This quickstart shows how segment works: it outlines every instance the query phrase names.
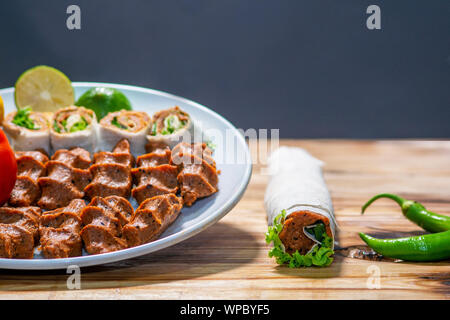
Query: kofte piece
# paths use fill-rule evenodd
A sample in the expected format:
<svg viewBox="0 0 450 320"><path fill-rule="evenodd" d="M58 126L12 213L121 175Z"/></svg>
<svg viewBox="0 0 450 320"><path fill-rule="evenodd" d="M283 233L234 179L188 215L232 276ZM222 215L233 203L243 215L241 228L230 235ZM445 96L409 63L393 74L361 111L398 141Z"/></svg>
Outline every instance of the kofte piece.
<svg viewBox="0 0 450 320"><path fill-rule="evenodd" d="M154 240L174 222L178 216L182 208L182 199L173 194L166 194L153 197L142 202L136 211L131 221L123 227L123 234L127 241L129 247L137 246Z"/></svg>
<svg viewBox="0 0 450 320"><path fill-rule="evenodd" d="M128 140L122 139L117 143L112 152L100 152L94 155L94 164L89 168L93 178L92 182L88 184L84 190L87 196L91 199L97 196L102 197L113 196L118 196L128 198L130 195L132 184L131 168L134 163L134 159L130 151L130 146Z"/></svg>
<svg viewBox="0 0 450 320"><path fill-rule="evenodd" d="M3 206L5 207L0 207L0 257L5 258L30 259L33 258L35 244L38 244L39 235L38 231L39 225L39 218L41 213L41 209L37 207L23 207L17 208Z"/></svg>
<svg viewBox="0 0 450 320"><path fill-rule="evenodd" d="M10 198L8 202L11 206L24 207L34 205L41 195L41 191L39 186L36 181L31 178L27 176L18 176L15 183L13 190L11 192Z"/></svg>
<svg viewBox="0 0 450 320"><path fill-rule="evenodd" d="M103 226L99 225L87 225L82 229L81 234L85 247L86 251L90 254L98 254L111 252L120 250L128 248L126 241L123 239L115 236L111 233L109 229Z"/></svg>
<svg viewBox="0 0 450 320"><path fill-rule="evenodd" d="M8 207L0 207L0 223L19 226L25 229L31 233L35 242L37 243L39 239L39 220L41 212L41 209L37 207L22 207L18 208Z"/></svg>
<svg viewBox="0 0 450 320"><path fill-rule="evenodd" d="M169 164L170 163L171 153L170 149L165 149L161 152L154 152L139 156L137 159L137 166L140 167L154 167L165 164Z"/></svg>
<svg viewBox="0 0 450 320"><path fill-rule="evenodd" d="M175 194L178 190L178 184L177 180L178 170L176 166L170 164L171 152L168 148L154 149L152 152L138 157L137 162L138 168L132 169L133 180L136 187L132 189L132 194L139 204L140 203L149 198L159 195L172 193Z"/></svg>
<svg viewBox="0 0 450 320"><path fill-rule="evenodd" d="M80 232L82 227L82 223L80 215L82 210L86 205L84 201L80 199L73 199L68 206L51 211L45 212L40 218L39 232L40 236L41 250L44 257L49 259L54 258L65 258L79 256L82 254L82 241L80 236Z"/></svg>
<svg viewBox="0 0 450 320"><path fill-rule="evenodd" d="M38 178L38 182L41 189L41 197L37 204L42 208L48 210L52 210L69 205L72 200L76 199L80 199L84 197L84 188L89 184L92 179L91 172L87 169L91 161L89 152L81 148L74 148L70 150L63 149L56 151L51 160L46 163L47 176Z"/></svg>
<svg viewBox="0 0 450 320"><path fill-rule="evenodd" d="M46 169L45 164L48 160L48 158L43 152L37 151L27 151L23 152L16 152L16 159L18 168L17 179L14 187L12 191L8 202L11 206L24 207L35 205L41 194L40 188L38 184L38 178L46 174Z"/></svg>
<svg viewBox="0 0 450 320"><path fill-rule="evenodd" d="M115 251L127 248L127 244L122 234L123 226L126 225L134 214L133 206L124 198L116 196L110 196L105 198L99 197L94 197L89 205L81 212L81 219L84 225L80 234L83 240L86 251L91 254L97 254Z"/></svg>
<svg viewBox="0 0 450 320"><path fill-rule="evenodd" d="M32 233L26 229L22 227L12 224L6 224L0 223L0 258L27 259L32 259L34 254L34 239Z"/></svg>
<svg viewBox="0 0 450 320"><path fill-rule="evenodd" d="M61 149L56 151L50 160L60 161L74 168L84 169L88 169L92 161L89 152L82 148L76 147L69 150L65 149Z"/></svg>
<svg viewBox="0 0 450 320"><path fill-rule="evenodd" d="M178 166L180 172L177 178L180 188L182 196L184 201L184 205L191 206L197 199L207 197L218 191L218 174L216 168L216 164L212 156L212 150L207 147L205 143L198 143L190 144L183 142L181 142L172 149L171 163Z"/></svg>
<svg viewBox="0 0 450 320"><path fill-rule="evenodd" d="M216 169L204 160L192 154L188 155L184 155L183 158L189 157L189 161L183 159L183 167L177 178L180 186L181 192L185 205L191 206L197 199L207 197L218 191L218 175Z"/></svg>
<svg viewBox="0 0 450 320"><path fill-rule="evenodd" d="M91 166L90 171L94 177L92 181L84 190L87 196L92 199L96 196L105 197L113 195L119 196L127 198L129 197L132 185L132 177L130 168L121 164L111 163L105 163L101 164L95 164Z"/></svg>
<svg viewBox="0 0 450 320"><path fill-rule="evenodd" d="M209 147L207 147L206 143L196 143L190 144L185 142L181 142L174 147L172 151L171 158L171 163L178 166L182 168L184 163L191 164L192 160L200 158L206 161L210 165L216 168L216 164L212 156L213 152ZM198 158L190 158L191 154Z"/></svg>
<svg viewBox="0 0 450 320"><path fill-rule="evenodd" d="M159 195L172 193L175 194L178 190L178 184L177 180L178 170L176 166L165 164L154 167L141 167L133 169L132 172L135 182L137 186L132 191L133 197L140 203L149 198Z"/></svg>

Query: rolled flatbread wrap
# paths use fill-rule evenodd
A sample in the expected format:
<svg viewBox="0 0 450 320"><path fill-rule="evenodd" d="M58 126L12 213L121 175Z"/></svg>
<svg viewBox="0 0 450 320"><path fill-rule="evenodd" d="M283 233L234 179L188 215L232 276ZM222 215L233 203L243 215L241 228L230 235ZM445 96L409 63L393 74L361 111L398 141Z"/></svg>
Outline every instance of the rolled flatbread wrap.
<svg viewBox="0 0 450 320"><path fill-rule="evenodd" d="M4 118L3 127L11 141L13 148L17 151L31 151L41 149L48 153L50 152L49 120L49 118L47 114L36 112L32 112L31 108L27 107L10 113Z"/></svg>
<svg viewBox="0 0 450 320"><path fill-rule="evenodd" d="M334 241L336 229L336 225L331 197L322 174L322 161L315 158L303 149L290 147L281 147L272 153L268 160L270 176L265 195L264 201L268 219L268 223L274 233L274 224L280 224L277 235L281 241L280 247L292 257L297 251L301 255L313 255L324 245L323 241L328 238L329 253L334 249ZM322 248L321 252L326 251Z"/></svg>
<svg viewBox="0 0 450 320"><path fill-rule="evenodd" d="M99 130L99 139L102 145L98 146L103 150L111 150L121 140L125 138L129 141L131 153L136 157L145 153L146 137L151 125L151 119L145 112L121 110L120 111L109 113L100 121Z"/></svg>
<svg viewBox="0 0 450 320"><path fill-rule="evenodd" d="M50 132L51 144L54 151L61 149L69 149L75 147L79 147L91 152L95 151L97 130L97 119L94 111L83 107L71 106L59 110L55 112L52 118Z"/></svg>
<svg viewBox="0 0 450 320"><path fill-rule="evenodd" d="M176 145L183 140L188 143L192 143L194 138L194 128L192 120L189 114L182 110L177 106L157 112L153 116L153 124L147 139L149 144L160 145L166 145L172 149Z"/></svg>

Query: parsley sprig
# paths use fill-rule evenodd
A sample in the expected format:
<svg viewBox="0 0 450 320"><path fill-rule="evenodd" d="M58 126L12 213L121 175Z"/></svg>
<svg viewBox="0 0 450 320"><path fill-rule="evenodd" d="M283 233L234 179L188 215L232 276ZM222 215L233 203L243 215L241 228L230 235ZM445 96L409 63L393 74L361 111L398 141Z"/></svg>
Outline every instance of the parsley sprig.
<svg viewBox="0 0 450 320"><path fill-rule="evenodd" d="M273 226L269 226L268 231L266 234L266 241L268 244L273 243L273 247L269 252L269 257L275 257L277 264L287 264L291 268L308 267L312 266L325 267L330 265L334 259L331 256L335 253L332 249L332 239L326 234L325 225L320 224L312 228L312 233L321 244L314 247L315 248L303 256L297 251L292 254L286 253L279 235L283 228L283 224L286 216L286 212L284 209L280 214L275 217Z"/></svg>

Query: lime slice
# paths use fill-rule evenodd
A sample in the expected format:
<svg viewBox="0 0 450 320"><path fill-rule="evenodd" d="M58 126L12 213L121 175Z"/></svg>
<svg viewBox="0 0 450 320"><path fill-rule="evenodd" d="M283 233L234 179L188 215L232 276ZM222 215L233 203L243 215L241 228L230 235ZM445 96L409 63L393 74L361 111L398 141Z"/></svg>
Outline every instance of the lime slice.
<svg viewBox="0 0 450 320"><path fill-rule="evenodd" d="M26 71L20 76L15 85L15 102L17 108L22 108L29 105L33 111L42 112L54 112L59 109L74 104L74 91L70 81L67 76L57 69L51 67L40 65Z"/></svg>
<svg viewBox="0 0 450 320"><path fill-rule="evenodd" d="M2 124L4 117L4 103L2 98L0 95L0 125Z"/></svg>
<svg viewBox="0 0 450 320"><path fill-rule="evenodd" d="M96 114L98 121L111 112L118 111L123 109L128 110L132 110L131 104L126 96L120 91L116 89L112 88L98 87L87 90L74 104L93 110Z"/></svg>

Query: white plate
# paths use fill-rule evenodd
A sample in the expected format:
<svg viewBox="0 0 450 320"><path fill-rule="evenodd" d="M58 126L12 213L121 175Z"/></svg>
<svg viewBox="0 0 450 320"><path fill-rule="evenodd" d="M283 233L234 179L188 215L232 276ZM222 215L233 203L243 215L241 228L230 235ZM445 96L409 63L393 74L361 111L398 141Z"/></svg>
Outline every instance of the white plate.
<svg viewBox="0 0 450 320"><path fill-rule="evenodd" d="M76 98L91 87L110 87L119 89L129 98L134 110L146 111L150 115L159 110L177 105L190 114L195 121L202 123L204 130L216 129L224 134L228 133L227 142L234 141L233 149L239 161L222 161L216 158L218 170L222 171L219 177L219 192L210 197L198 201L190 208L183 208L178 218L161 236L158 240L144 245L109 253L61 259L8 259L0 258L0 268L9 269L59 269L66 268L71 265L88 266L103 264L135 257L153 252L173 245L189 238L204 230L215 223L228 213L237 203L242 196L249 182L252 169L251 158L247 145L243 136L232 124L215 112L195 102L163 92L139 87L102 83L80 83L73 83ZM0 93L5 103L5 113L11 112L15 109L13 88L1 89ZM224 154L225 142L215 141L216 146L215 155Z"/></svg>

